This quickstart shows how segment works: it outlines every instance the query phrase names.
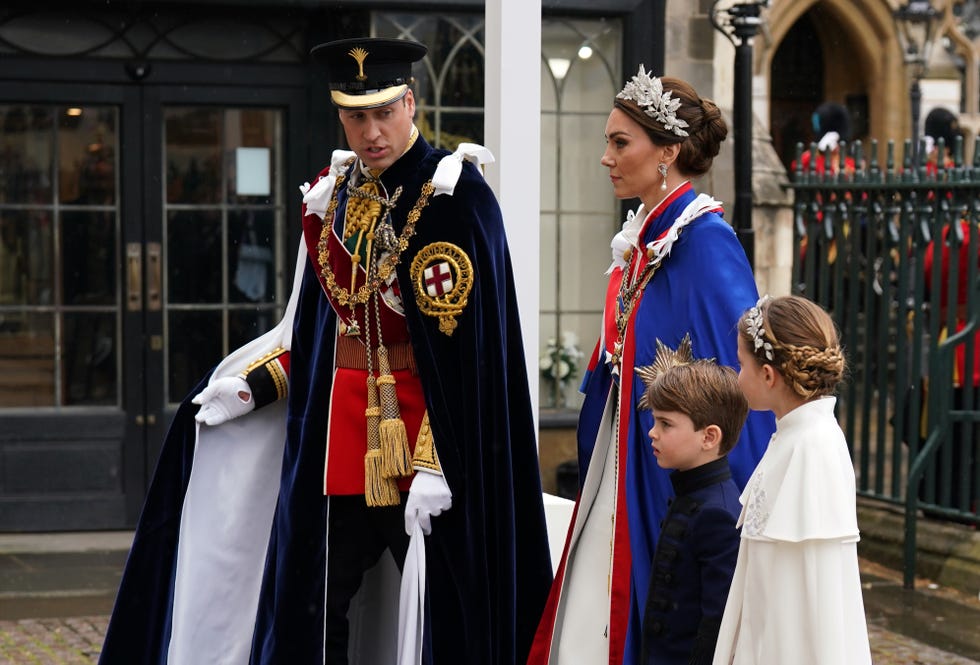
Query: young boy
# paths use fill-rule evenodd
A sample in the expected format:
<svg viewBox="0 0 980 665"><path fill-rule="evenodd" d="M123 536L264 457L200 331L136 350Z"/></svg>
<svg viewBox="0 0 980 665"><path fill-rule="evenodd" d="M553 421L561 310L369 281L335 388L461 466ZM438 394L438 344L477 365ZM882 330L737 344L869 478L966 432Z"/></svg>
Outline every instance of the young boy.
<svg viewBox="0 0 980 665"><path fill-rule="evenodd" d="M727 455L736 443L748 412L748 404L738 385L736 371L711 360L691 358L690 338L686 337L675 352L659 342L655 365L636 370L648 387L639 406L651 409L656 422L648 434L659 466L674 470L670 477L676 495L670 502L652 564L652 574L643 617L643 665L710 665L736 561L740 536L735 524L741 511L738 488L731 477Z"/></svg>

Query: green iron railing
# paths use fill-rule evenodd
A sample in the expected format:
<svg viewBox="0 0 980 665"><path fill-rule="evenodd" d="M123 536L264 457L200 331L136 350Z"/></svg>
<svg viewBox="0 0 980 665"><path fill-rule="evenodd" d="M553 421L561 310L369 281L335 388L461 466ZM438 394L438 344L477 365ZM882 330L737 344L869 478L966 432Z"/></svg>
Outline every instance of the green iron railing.
<svg viewBox="0 0 980 665"><path fill-rule="evenodd" d="M894 143L887 143L885 164L879 164L877 141L865 155L860 142L842 146L838 156L822 155L811 145L807 170L802 168L803 147L800 143L790 186L794 192L794 248L793 291L817 301L831 313L840 330L850 371L839 395L839 415L855 460L858 494L905 507L904 579L911 589L915 572L917 518L921 515L978 525L978 488L980 484L980 361L977 345L980 298L977 260L980 242L980 138L971 164L964 164L962 140L957 140L950 164L931 167L925 162L896 164ZM910 155L912 142L906 141L903 155ZM835 168L817 170L824 163Z"/></svg>

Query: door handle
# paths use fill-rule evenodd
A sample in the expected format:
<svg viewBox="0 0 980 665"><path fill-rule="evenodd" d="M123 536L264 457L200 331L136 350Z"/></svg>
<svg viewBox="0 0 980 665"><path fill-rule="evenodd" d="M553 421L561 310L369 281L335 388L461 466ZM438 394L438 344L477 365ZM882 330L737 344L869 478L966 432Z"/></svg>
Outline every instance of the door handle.
<svg viewBox="0 0 980 665"><path fill-rule="evenodd" d="M147 309L151 311L159 311L161 308L161 286L162 276L161 244L158 242L151 242L146 244L147 258Z"/></svg>
<svg viewBox="0 0 980 665"><path fill-rule="evenodd" d="M142 247L141 243L130 242L126 244L127 286L127 307L128 311L138 311L142 309Z"/></svg>

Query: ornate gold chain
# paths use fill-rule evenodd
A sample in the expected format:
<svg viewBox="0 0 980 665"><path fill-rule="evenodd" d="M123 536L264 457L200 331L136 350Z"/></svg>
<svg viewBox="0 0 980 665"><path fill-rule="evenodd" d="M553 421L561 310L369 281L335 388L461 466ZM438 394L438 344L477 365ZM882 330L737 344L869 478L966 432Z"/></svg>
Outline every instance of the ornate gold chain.
<svg viewBox="0 0 980 665"><path fill-rule="evenodd" d="M660 262L654 263L651 262L646 265L641 273L635 281L627 288L623 288L625 281L621 284L619 298L622 304L617 315L617 328L620 339L637 301L640 295L647 285L660 265Z"/></svg>
<svg viewBox="0 0 980 665"><path fill-rule="evenodd" d="M638 301L643 291L663 262L664 257L655 262L651 261L646 264L637 279L628 286L624 275L624 279L621 283L618 298L622 304L618 309L618 313L616 318L617 336L613 352L612 364L617 367L620 362L627 324ZM678 229L678 238L683 227Z"/></svg>
<svg viewBox="0 0 980 665"><path fill-rule="evenodd" d="M409 211L404 229L397 240L397 248L393 251L377 266L377 270L355 291L350 291L338 285L329 260L329 238L333 224L333 219L338 203L338 193L346 177L346 172L353 160L345 164L345 172L338 175L328 206L323 219L320 237L317 247L319 264L325 285L331 295L340 305L352 307L359 304L365 304L373 293L388 279L400 261L401 253L407 248L409 240L414 234L416 224L420 218L422 209L428 204L430 197L435 190L430 179L423 186L419 197L413 208Z"/></svg>
<svg viewBox="0 0 980 665"><path fill-rule="evenodd" d="M350 184L348 187L349 194L370 200L382 205L387 209L393 208L401 194L402 187L399 186L392 197L386 198L372 192L367 189L358 187ZM371 179L370 182L378 183L379 181Z"/></svg>

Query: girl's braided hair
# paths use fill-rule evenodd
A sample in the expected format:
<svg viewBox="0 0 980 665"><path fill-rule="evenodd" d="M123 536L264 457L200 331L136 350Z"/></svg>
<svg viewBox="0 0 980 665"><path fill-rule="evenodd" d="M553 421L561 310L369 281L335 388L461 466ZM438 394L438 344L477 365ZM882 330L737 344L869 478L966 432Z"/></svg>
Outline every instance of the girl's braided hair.
<svg viewBox="0 0 980 665"><path fill-rule="evenodd" d="M846 363L835 324L827 312L814 302L799 296L787 296L775 298L765 296L739 319L738 330L760 365L769 364L781 374L794 392L806 399L833 394L845 375Z"/></svg>

